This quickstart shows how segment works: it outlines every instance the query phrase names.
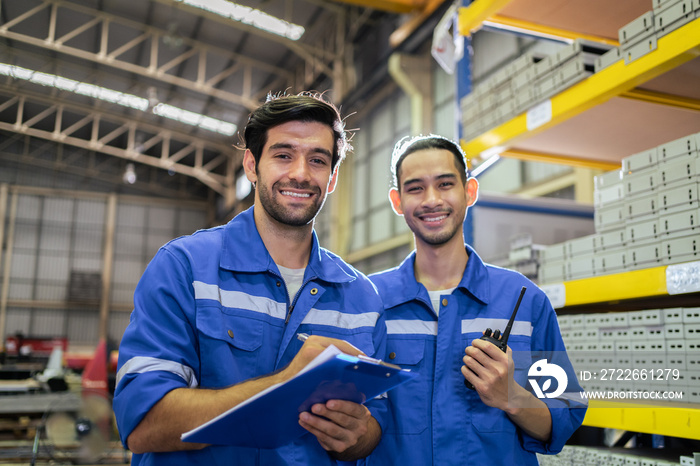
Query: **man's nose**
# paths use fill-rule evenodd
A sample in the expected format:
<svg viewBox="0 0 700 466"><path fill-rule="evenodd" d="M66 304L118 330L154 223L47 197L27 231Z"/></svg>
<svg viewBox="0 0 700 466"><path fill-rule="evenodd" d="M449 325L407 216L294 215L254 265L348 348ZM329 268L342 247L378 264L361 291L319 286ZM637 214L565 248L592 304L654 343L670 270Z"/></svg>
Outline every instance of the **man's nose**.
<svg viewBox="0 0 700 466"><path fill-rule="evenodd" d="M299 181L304 181L309 179L309 165L304 157L299 157L295 160L294 160L290 167L289 178Z"/></svg>
<svg viewBox="0 0 700 466"><path fill-rule="evenodd" d="M433 187L426 188L423 204L427 206L433 206L438 205L442 203L442 198L439 190Z"/></svg>

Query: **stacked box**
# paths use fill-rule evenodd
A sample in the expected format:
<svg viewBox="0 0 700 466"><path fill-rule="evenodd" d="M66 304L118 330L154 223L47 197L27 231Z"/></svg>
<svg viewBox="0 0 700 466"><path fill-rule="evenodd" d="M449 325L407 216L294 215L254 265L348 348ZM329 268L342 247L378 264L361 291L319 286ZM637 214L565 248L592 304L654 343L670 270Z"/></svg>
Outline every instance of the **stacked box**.
<svg viewBox="0 0 700 466"><path fill-rule="evenodd" d="M698 17L696 13L700 10L700 6L696 0L671 0L654 7L656 37L661 37L675 30Z"/></svg>
<svg viewBox="0 0 700 466"><path fill-rule="evenodd" d="M643 389L663 391L670 390L684 392L684 399L675 401L694 402L693 390L698 391L700 376L700 308L675 308L671 309L653 309L636 311L559 316L559 320L567 349L577 375L587 370L591 374L620 369L643 372L647 378L643 384ZM632 382L611 380L602 381L589 378L583 385L586 390L601 390L632 391L641 388Z"/></svg>
<svg viewBox="0 0 700 466"><path fill-rule="evenodd" d="M594 179L594 214L595 234L546 247L542 253L538 276L539 283L552 283L663 265L700 260L700 132L623 158L622 169L605 173Z"/></svg>
<svg viewBox="0 0 700 466"><path fill-rule="evenodd" d="M657 48L657 42L655 16L655 11L648 11L621 28L618 31L620 46L620 54L624 59L626 65L641 57L649 53Z"/></svg>
<svg viewBox="0 0 700 466"><path fill-rule="evenodd" d="M525 54L497 71L486 80L478 84L470 94L461 99L460 106L462 115L461 120L464 138L468 140L494 127L507 121L591 75L593 67L593 58L608 50L601 50L599 45L579 39L555 53L536 60L532 54Z"/></svg>

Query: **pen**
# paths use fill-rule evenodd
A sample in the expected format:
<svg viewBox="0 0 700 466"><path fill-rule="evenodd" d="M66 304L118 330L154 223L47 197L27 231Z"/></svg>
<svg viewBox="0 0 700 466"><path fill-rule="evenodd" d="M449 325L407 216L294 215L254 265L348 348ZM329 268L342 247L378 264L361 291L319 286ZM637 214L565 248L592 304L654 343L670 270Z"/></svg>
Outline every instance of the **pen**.
<svg viewBox="0 0 700 466"><path fill-rule="evenodd" d="M358 355L357 358L363 361L368 362L379 365L396 369L401 369L401 367L397 365L385 362L378 359L373 358L363 355ZM302 341L306 341L309 337L309 335L305 333L298 333L297 338Z"/></svg>

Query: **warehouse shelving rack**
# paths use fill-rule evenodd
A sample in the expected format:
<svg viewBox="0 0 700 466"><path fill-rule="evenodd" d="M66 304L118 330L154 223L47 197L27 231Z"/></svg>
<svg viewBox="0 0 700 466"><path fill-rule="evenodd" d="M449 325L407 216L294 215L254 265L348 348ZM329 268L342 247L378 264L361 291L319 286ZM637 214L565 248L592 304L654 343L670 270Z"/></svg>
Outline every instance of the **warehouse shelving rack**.
<svg viewBox="0 0 700 466"><path fill-rule="evenodd" d="M675 297L694 297L696 302L700 302L700 262L692 262L637 270L593 277L541 286L559 310L590 305L603 305L652 297L671 299ZM612 428L637 432L700 440L700 404L676 403L671 402L657 403L635 403L589 400L589 407L583 424L590 427Z"/></svg>
<svg viewBox="0 0 700 466"><path fill-rule="evenodd" d="M582 163L619 164L623 157L696 132L700 125L700 88L696 85L700 72L700 17L658 39L657 49L627 64L621 60L549 99L552 117L535 128L528 129L528 113L523 113L467 141L461 141L467 154L480 155L482 160L493 154L537 161L549 161L574 165ZM462 35L469 35L487 21L517 25L537 32L570 39L581 38L617 46L617 30L652 7L652 0L638 0L617 4L595 1L582 3L569 0L556 0L547 5L561 15L571 14L560 24L535 24L531 18L517 17L520 13L537 10L530 0L477 0L459 11L459 30ZM677 294L677 285L669 275L668 265L570 281L543 287L557 308L566 312L576 309L638 301L647 298L656 302L690 296L690 301L700 302L700 289L691 289L690 294ZM632 403L591 400L584 425L700 440L700 405L683 403ZM608 31L589 31L592 22L581 19L578 28L576 17L582 9L604 12L604 22L617 17L620 24L608 25ZM627 8L624 15L610 14L609 8ZM694 270L691 280L700 281L700 270ZM699 262L687 266L700 268Z"/></svg>
<svg viewBox="0 0 700 466"><path fill-rule="evenodd" d="M500 125L461 144L467 153L476 155L493 153L520 158L527 155L530 160L568 162L587 160L593 162L619 163L623 157L695 132L700 125L700 88L691 84L700 76L700 17L658 39L658 49L626 65L622 60L602 70L550 99L551 105L551 119L528 131L527 113L523 113ZM460 31L465 34L477 27L474 23L483 17L492 17L498 10L494 7L504 4L518 4L521 0L489 2L485 0L478 0L460 11ZM585 32L569 31L566 37L592 37ZM470 14L472 8L485 9L489 4L492 8L485 12ZM651 0L645 0L646 8L651 10ZM564 10L567 3L578 3L560 1ZM617 27L625 25L624 18ZM584 134L580 128L588 128Z"/></svg>

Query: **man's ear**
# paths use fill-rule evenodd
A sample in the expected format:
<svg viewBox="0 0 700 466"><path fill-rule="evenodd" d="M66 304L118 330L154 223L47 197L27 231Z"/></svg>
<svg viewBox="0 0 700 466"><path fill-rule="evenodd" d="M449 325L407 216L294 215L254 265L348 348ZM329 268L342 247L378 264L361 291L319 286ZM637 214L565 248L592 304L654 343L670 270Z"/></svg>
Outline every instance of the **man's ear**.
<svg viewBox="0 0 700 466"><path fill-rule="evenodd" d="M403 215L403 211L401 207L400 192L395 188L391 188L388 194L392 207L392 208L396 214L401 216Z"/></svg>
<svg viewBox="0 0 700 466"><path fill-rule="evenodd" d="M256 164L255 159L252 153L249 149L246 149L244 154L243 163L242 163L247 179L252 183L257 183Z"/></svg>
<svg viewBox="0 0 700 466"><path fill-rule="evenodd" d="M466 198L468 207L472 206L477 201L478 195L478 182L476 178L471 177L467 180L466 189Z"/></svg>
<svg viewBox="0 0 700 466"><path fill-rule="evenodd" d="M332 175L328 186L327 193L328 194L332 193L335 189L337 185L337 180L339 168L339 163L335 168Z"/></svg>

